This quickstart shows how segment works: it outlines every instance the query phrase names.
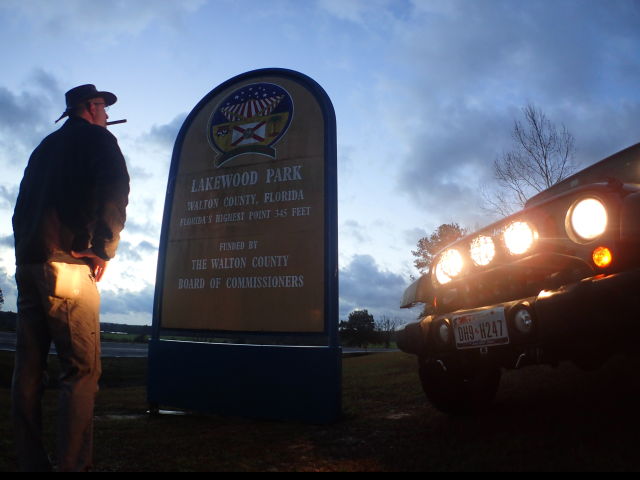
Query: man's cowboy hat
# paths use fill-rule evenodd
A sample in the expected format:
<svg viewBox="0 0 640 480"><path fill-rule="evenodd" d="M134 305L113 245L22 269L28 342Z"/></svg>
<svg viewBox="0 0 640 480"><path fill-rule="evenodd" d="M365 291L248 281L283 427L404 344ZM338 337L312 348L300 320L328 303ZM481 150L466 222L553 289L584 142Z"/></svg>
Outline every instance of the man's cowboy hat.
<svg viewBox="0 0 640 480"><path fill-rule="evenodd" d="M105 91L98 91L94 84L86 84L71 89L65 93L66 105L66 109L62 114L55 122L56 123L63 118L69 115L72 110L79 105L84 102L91 99L100 97L104 99L106 106L112 105L117 102L117 98L113 93Z"/></svg>

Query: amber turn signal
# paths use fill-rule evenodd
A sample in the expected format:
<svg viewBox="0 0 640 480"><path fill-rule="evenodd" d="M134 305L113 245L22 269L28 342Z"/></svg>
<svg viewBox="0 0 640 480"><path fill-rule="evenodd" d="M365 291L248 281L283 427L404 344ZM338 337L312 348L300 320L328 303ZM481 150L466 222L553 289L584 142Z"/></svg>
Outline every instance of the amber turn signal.
<svg viewBox="0 0 640 480"><path fill-rule="evenodd" d="M600 268L605 268L611 265L613 259L611 250L609 248L600 246L596 248L593 252L592 257L595 265Z"/></svg>

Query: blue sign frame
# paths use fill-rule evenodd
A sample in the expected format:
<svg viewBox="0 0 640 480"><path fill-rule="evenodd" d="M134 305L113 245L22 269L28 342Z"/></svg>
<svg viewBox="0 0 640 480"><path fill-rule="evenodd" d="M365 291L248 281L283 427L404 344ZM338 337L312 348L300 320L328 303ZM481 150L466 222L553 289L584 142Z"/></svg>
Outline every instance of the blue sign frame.
<svg viewBox="0 0 640 480"><path fill-rule="evenodd" d="M303 421L314 423L327 423L337 420L341 411L341 351L338 335L338 253L337 230L337 160L335 111L329 97L319 84L305 75L288 69L271 68L256 70L239 75L221 84L202 99L194 108L184 122L175 143L168 181L158 261L152 331L149 349L148 400L151 405L163 405L200 411L241 416ZM233 85L261 77L276 77L295 82L310 92L321 109L324 125L324 287L324 331L320 333L202 331L163 329L161 315L170 220L181 152L186 133L196 115L215 97ZM170 334L188 337L243 338L246 344L203 343L162 339ZM284 343L293 336L297 339L294 345L258 345L262 343Z"/></svg>

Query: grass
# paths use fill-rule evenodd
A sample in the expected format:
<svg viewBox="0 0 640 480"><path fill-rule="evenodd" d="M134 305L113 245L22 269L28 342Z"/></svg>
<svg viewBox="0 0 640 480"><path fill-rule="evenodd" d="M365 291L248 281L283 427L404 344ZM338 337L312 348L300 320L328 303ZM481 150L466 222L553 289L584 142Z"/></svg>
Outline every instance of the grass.
<svg viewBox="0 0 640 480"><path fill-rule="evenodd" d="M640 380L635 379L640 360L615 359L595 373L584 373L567 364L558 368L536 367L506 373L495 405L479 417L447 417L429 406L420 390L414 357L401 353L387 353L345 358L343 365L343 416L336 424L323 426L198 414L146 416L145 381L146 359L104 359L104 373L96 407L95 461L97 471L483 471L500 470L519 471L542 470L640 470L640 460L637 455L638 427L640 419L636 406L640 391ZM13 471L15 463L9 417L9 383L12 355L0 351L0 407L5 414L0 418L0 471ZM46 396L47 437L51 440L56 390L50 387ZM55 377L56 365L52 360L51 371Z"/></svg>
<svg viewBox="0 0 640 480"><path fill-rule="evenodd" d="M102 332L100 336L102 342L109 342L132 343L147 343L149 340L149 335L126 333Z"/></svg>

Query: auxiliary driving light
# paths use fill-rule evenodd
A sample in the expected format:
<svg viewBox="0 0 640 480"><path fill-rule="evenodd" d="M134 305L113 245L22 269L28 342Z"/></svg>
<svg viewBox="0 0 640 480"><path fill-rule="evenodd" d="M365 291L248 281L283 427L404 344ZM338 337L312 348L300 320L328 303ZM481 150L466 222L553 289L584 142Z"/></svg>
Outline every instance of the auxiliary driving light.
<svg viewBox="0 0 640 480"><path fill-rule="evenodd" d="M605 268L609 266L613 262L612 253L609 248L600 246L595 249L592 254L592 258L595 265L600 268Z"/></svg>
<svg viewBox="0 0 640 480"><path fill-rule="evenodd" d="M529 310L525 308L520 308L516 313L514 317L514 324L518 331L524 334L530 333L533 327L533 318Z"/></svg>
<svg viewBox="0 0 640 480"><path fill-rule="evenodd" d="M606 208L602 202L595 198L587 198L576 203L570 211L569 219L572 232L583 241L591 241L603 234L607 227L608 220Z"/></svg>
<svg viewBox="0 0 640 480"><path fill-rule="evenodd" d="M470 255L476 266L486 266L494 259L496 251L493 240L487 236L479 236L474 238L470 246Z"/></svg>
<svg viewBox="0 0 640 480"><path fill-rule="evenodd" d="M450 340L450 338L451 332L450 327L447 321L442 321L439 326L438 331L439 337L442 342L446 344L448 344Z"/></svg>
<svg viewBox="0 0 640 480"><path fill-rule="evenodd" d="M537 235L528 223L522 221L518 221L510 224L506 229L504 233L504 239L506 247L512 255L519 255L528 251L532 246L537 237Z"/></svg>
<svg viewBox="0 0 640 480"><path fill-rule="evenodd" d="M452 279L460 274L463 268L463 258L459 251L455 249L449 249L444 252L438 261L435 270L436 280L442 285L449 283Z"/></svg>

